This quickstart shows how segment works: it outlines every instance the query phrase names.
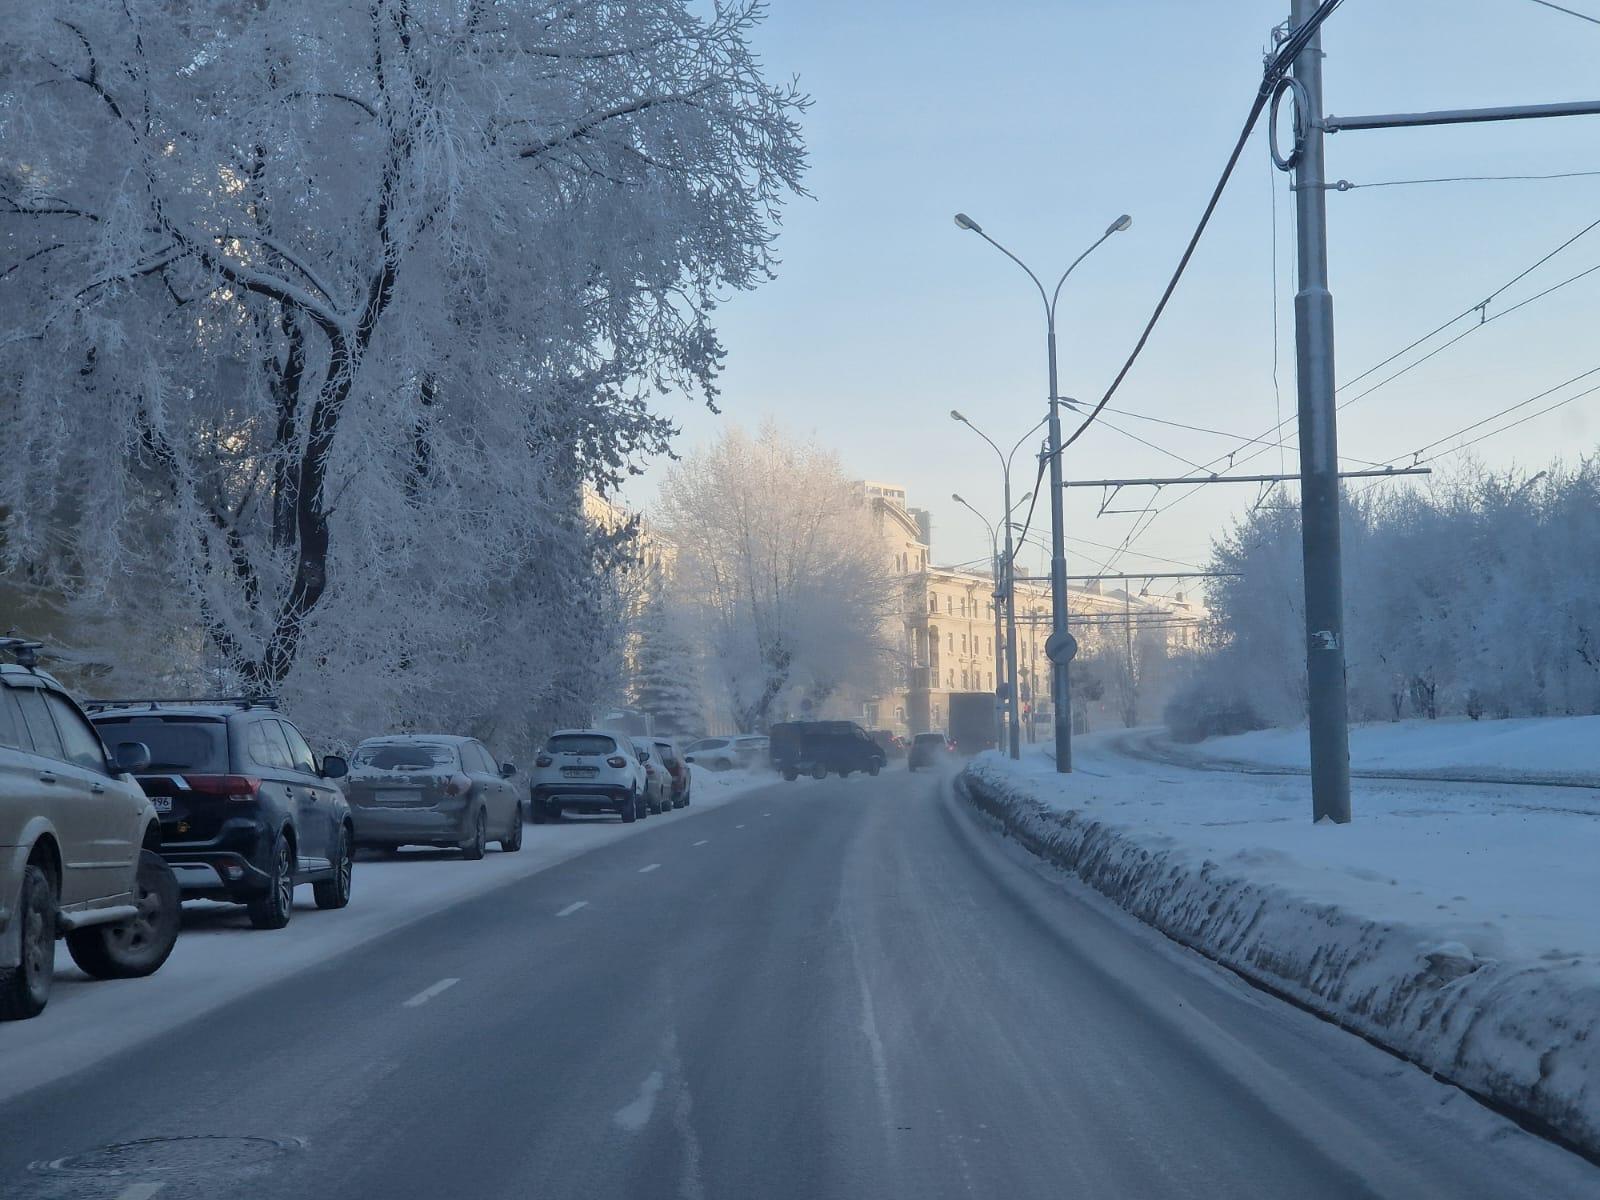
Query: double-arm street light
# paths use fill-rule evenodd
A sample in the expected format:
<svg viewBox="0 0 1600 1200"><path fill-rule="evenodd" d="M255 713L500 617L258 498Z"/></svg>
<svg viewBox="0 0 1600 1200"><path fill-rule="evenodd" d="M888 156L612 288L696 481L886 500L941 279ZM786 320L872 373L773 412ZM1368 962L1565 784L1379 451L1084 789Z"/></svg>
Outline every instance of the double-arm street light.
<svg viewBox="0 0 1600 1200"><path fill-rule="evenodd" d="M1007 617L1007 630L1005 642L1006 678L1009 682L1008 702L1009 754L1014 760L1020 756L1020 731L1014 607L1014 549L1011 526L1011 517L1015 507L1031 496L1031 491L1013 503L1011 493L1011 466L1015 453L1046 419L1037 422L1017 440L1008 454L956 409L949 414L953 420L965 425L986 442L996 453L1002 468L1005 544L1003 558L999 553L999 545L994 545L997 563L1003 563L1004 570L996 573L996 596L998 604L1003 593ZM992 543L998 543L991 526Z"/></svg>
<svg viewBox="0 0 1600 1200"><path fill-rule="evenodd" d="M982 227L963 212L953 218L960 228L974 232L1025 271L1038 290L1044 304L1047 326L1049 404L1046 454L1049 460L1052 527L1052 661L1054 665L1052 693L1055 762L1058 773L1072 771L1070 675L1068 665L1069 654L1061 648L1067 643L1068 615L1064 545L1064 524L1061 452L1062 446L1057 375L1056 308L1061 289L1070 273L1096 248L1115 233L1129 229L1133 219L1125 213L1107 227L1104 233L1069 265L1051 292L1047 292L1039 277L1013 253L983 231Z"/></svg>
<svg viewBox="0 0 1600 1200"><path fill-rule="evenodd" d="M951 499L977 516L991 536L991 564L993 576L992 601L991 606L994 618L994 679L1002 688L1005 680L1004 662L1004 640L1002 632L1002 571L997 532L993 524L975 507L958 494L952 493ZM1001 692L997 690L995 697L995 748L999 748L1007 744L1006 725L1006 706Z"/></svg>

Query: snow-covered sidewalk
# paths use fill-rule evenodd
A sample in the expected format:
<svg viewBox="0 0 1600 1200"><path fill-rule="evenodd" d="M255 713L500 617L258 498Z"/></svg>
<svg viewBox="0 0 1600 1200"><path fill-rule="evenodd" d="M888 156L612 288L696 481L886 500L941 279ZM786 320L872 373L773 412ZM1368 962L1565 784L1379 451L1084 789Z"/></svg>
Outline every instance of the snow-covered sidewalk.
<svg viewBox="0 0 1600 1200"><path fill-rule="evenodd" d="M1530 780L1600 785L1600 715L1474 721L1464 717L1359 724L1350 727L1351 768L1362 772L1470 777L1510 781ZM1309 750L1305 728L1261 730L1174 749L1198 759L1300 769L1308 768Z"/></svg>
<svg viewBox="0 0 1600 1200"><path fill-rule="evenodd" d="M308 884L297 889L295 919L282 931L253 931L240 907L197 902L186 905L184 929L168 962L151 978L121 981L92 981L76 968L62 943L58 949L54 990L45 1013L29 1021L0 1023L0 1102L87 1066L301 970L315 966L396 929L607 844L698 815L777 780L771 772L734 771L715 773L694 768L691 807L629 825L608 819L569 819L557 827L527 825L523 850L509 855L492 848L485 859L471 863L450 852L408 850L396 861L357 861L351 905L342 911L317 911Z"/></svg>
<svg viewBox="0 0 1600 1200"><path fill-rule="evenodd" d="M1060 778L1041 754L1014 765L994 755L979 756L962 776L968 795L1036 854L1072 871L1126 909L1177 939L1473 1090L1542 1120L1574 1143L1600 1154L1600 868L1600 794L1577 789L1433 782L1356 781L1351 825L1312 826L1307 780L1234 774L1126 757L1127 734L1083 738L1074 775Z"/></svg>

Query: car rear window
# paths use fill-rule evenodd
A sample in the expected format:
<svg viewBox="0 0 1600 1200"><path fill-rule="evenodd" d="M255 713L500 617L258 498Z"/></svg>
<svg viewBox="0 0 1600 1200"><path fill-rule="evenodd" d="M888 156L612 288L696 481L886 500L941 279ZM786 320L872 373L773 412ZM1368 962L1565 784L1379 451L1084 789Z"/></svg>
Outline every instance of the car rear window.
<svg viewBox="0 0 1600 1200"><path fill-rule="evenodd" d="M426 771L441 767L454 767L458 765L455 748L445 744L425 742L366 745L358 747L352 759L353 768L392 771Z"/></svg>
<svg viewBox="0 0 1600 1200"><path fill-rule="evenodd" d="M918 744L933 744L937 743L941 744L946 740L942 734L934 733L923 733L916 735L914 740Z"/></svg>
<svg viewBox="0 0 1600 1200"><path fill-rule="evenodd" d="M183 770L204 773L225 774L230 770L225 719L190 716L170 717L141 715L128 717L104 717L94 719L103 741L112 746L124 741L143 742L152 754L149 771Z"/></svg>
<svg viewBox="0 0 1600 1200"><path fill-rule="evenodd" d="M616 742L608 736L593 734L568 734L551 737L546 746L547 752L554 754L606 755L614 753L616 749Z"/></svg>

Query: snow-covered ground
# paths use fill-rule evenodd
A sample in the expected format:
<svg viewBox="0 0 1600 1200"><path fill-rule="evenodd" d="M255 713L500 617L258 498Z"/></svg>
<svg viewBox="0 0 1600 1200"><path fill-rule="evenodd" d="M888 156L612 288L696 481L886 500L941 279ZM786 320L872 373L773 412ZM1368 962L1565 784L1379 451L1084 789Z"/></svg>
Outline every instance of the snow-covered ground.
<svg viewBox="0 0 1600 1200"><path fill-rule="evenodd" d="M186 904L184 928L170 959L154 976L140 980L92 981L77 969L61 943L57 954L55 986L46 1012L29 1021L0 1023L0 1102L109 1056L298 971L309 968L414 921L617 840L688 819L777 780L771 772L742 770L714 773L694 767L691 807L625 826L611 817L566 819L559 827L527 825L522 851L505 855L492 847L485 859L471 863L448 851L406 850L397 861L357 861L350 906L326 913L315 908L309 884L297 889L295 918L281 931L252 931L242 908L200 901Z"/></svg>
<svg viewBox="0 0 1600 1200"><path fill-rule="evenodd" d="M1600 715L1475 721L1462 717L1362 724L1350 728L1351 764L1357 770L1413 772L1479 773L1507 779L1520 777L1592 781L1600 787ZM1305 729L1267 729L1229 737L1214 738L1187 749L1207 757L1270 766L1307 767L1309 751Z"/></svg>
<svg viewBox="0 0 1600 1200"><path fill-rule="evenodd" d="M1078 741L1075 774L1060 778L1041 754L1014 765L991 755L975 760L968 775L995 803L989 807L1038 852L1072 868L1112 899L1163 930L1469 1086L1545 1117L1600 1150L1600 858L1600 792L1580 788L1383 779L1353 783L1354 821L1346 826L1312 825L1308 779L1193 769L1167 757L1143 758L1150 734L1094 734ZM1460 766L1446 751L1473 738L1409 730L1373 738L1371 754L1415 752L1405 765ZM1474 749L1478 762L1504 768L1539 763L1533 745L1565 746L1566 731L1524 730L1499 760ZM1295 765L1290 734L1229 739L1232 759ZM1587 746L1558 761L1576 765ZM1221 739L1200 748L1210 757Z"/></svg>

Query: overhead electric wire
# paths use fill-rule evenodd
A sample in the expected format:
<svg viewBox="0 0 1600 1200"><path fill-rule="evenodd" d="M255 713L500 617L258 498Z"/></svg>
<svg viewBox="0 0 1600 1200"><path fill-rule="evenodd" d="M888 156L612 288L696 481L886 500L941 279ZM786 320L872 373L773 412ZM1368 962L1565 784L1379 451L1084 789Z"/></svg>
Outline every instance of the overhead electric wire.
<svg viewBox="0 0 1600 1200"><path fill-rule="evenodd" d="M1600 18L1559 5L1548 0L1531 0L1531 2L1539 5L1574 17L1587 22L1600 25Z"/></svg>
<svg viewBox="0 0 1600 1200"><path fill-rule="evenodd" d="M1474 175L1375 181L1359 183L1341 179L1331 186L1336 190L1343 191L1386 187L1467 182L1534 181L1543 181L1600 176L1600 171L1582 171L1535 174Z"/></svg>

